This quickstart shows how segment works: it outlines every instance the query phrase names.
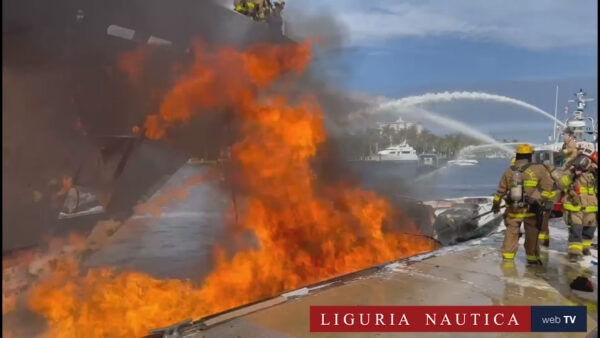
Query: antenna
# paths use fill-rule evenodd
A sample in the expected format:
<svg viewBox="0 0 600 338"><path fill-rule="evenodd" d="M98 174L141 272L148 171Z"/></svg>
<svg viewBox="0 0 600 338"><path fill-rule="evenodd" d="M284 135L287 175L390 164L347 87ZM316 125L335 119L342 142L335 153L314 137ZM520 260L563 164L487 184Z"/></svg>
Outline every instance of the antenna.
<svg viewBox="0 0 600 338"><path fill-rule="evenodd" d="M557 84L556 88L555 103L554 121L554 125L553 132L554 130L553 139L556 143L556 139L557 121L557 114L558 96L558 92L559 88Z"/></svg>

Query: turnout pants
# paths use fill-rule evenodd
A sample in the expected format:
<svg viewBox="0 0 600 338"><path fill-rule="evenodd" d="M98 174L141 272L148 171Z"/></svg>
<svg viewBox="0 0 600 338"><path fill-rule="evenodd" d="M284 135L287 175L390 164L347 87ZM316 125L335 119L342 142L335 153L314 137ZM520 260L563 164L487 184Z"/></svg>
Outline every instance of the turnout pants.
<svg viewBox="0 0 600 338"><path fill-rule="evenodd" d="M568 247L568 253L572 254L581 255L584 249L589 249L592 243L593 237L595 233L597 225L597 212L588 212L580 211L578 212L566 212L564 216L564 220L567 225L569 230Z"/></svg>
<svg viewBox="0 0 600 338"><path fill-rule="evenodd" d="M508 212L505 218L506 229L504 241L501 250L504 259L509 260L513 260L518 249L519 232L521 224L524 223L525 233L525 241L524 246L528 261L537 261L539 258L539 248L538 239L539 231L537 227L535 214L529 213L516 213Z"/></svg>
<svg viewBox="0 0 600 338"><path fill-rule="evenodd" d="M551 214L550 212L545 212L543 218L541 228L538 237L540 244L546 247L550 246L549 245L550 236L549 231L549 222Z"/></svg>
<svg viewBox="0 0 600 338"><path fill-rule="evenodd" d="M585 213L584 217L584 221L582 233L582 237L583 241L582 242L584 249L588 249L591 247L593 239L598 223L597 212L588 212L590 213Z"/></svg>

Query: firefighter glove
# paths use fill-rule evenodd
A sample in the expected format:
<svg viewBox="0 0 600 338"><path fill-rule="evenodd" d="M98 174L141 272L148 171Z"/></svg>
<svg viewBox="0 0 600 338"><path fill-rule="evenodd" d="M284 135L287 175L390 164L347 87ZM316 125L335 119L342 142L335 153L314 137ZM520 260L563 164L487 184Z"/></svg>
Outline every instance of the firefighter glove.
<svg viewBox="0 0 600 338"><path fill-rule="evenodd" d="M500 211L500 204L498 203L494 203L492 207L492 211L494 214L498 214Z"/></svg>

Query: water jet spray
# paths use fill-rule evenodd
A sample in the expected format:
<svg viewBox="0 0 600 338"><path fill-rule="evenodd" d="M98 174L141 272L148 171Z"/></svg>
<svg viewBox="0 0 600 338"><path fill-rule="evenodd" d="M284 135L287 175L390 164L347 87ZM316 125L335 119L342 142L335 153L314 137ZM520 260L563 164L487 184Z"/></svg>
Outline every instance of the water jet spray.
<svg viewBox="0 0 600 338"><path fill-rule="evenodd" d="M476 100L493 101L512 104L534 111L550 119L563 127L566 125L547 112L535 106L520 100L500 95L492 94L481 92L447 92L435 93L428 93L417 96L411 96L386 102L380 105L379 109L385 109L393 107L413 107L421 104L435 102L448 102L456 100Z"/></svg>

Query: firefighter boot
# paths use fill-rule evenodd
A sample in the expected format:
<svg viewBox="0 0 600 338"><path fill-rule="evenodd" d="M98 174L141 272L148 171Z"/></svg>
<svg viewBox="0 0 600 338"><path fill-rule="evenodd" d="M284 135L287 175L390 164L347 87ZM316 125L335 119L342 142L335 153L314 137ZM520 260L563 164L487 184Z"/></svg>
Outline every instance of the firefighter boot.
<svg viewBox="0 0 600 338"><path fill-rule="evenodd" d="M587 225L583 227L582 236L582 241L583 247L582 251L583 255L587 256L591 255L590 248L592 247L593 239L596 230L596 226L594 223L593 225L587 226ZM593 217L596 215L588 215ZM591 221L595 221L594 217ZM585 221L588 221L590 224L589 219Z"/></svg>
<svg viewBox="0 0 600 338"><path fill-rule="evenodd" d="M528 266L537 266L542 265L542 261L540 259L539 236L539 231L536 224L536 219L532 217L524 219L525 237L525 241L524 245L526 253L527 263Z"/></svg>
<svg viewBox="0 0 600 338"><path fill-rule="evenodd" d="M573 224L568 226L569 233L568 242L568 257L570 262L575 262L579 261L582 257L583 245L582 234L583 230L583 226L579 224Z"/></svg>

